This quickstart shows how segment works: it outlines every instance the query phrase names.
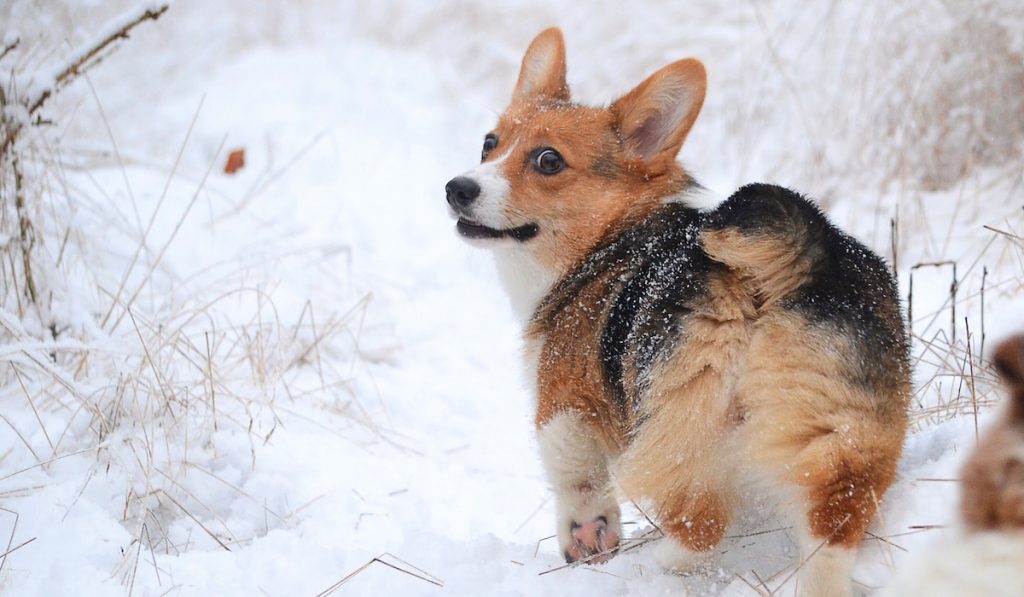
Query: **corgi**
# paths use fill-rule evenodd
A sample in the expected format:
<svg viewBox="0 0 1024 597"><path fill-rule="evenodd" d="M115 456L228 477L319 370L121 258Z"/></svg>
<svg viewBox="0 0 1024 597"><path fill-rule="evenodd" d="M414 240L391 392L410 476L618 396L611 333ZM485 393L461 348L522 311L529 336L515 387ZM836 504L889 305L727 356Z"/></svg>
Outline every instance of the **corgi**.
<svg viewBox="0 0 1024 597"><path fill-rule="evenodd" d="M665 568L685 572L709 559L739 509L752 495L773 497L797 529L802 555L798 585L804 595L847 595L852 591L850 573L858 545L896 471L906 430L911 386L906 327L892 273L877 255L833 226L816 206L791 190L764 184L746 185L713 210L697 210L692 201L702 188L675 159L703 104L707 80L702 62L686 58L662 68L608 107L588 107L572 101L566 79L565 45L561 32L556 27L540 33L526 50L510 104L484 139L479 165L446 184L446 199L459 236L494 252L500 279L524 325L525 360L536 398L535 420L542 460L556 497L556 529L560 547L569 562L606 560L621 541L620 499L633 501L650 513L664 535L653 555Z"/></svg>
<svg viewBox="0 0 1024 597"><path fill-rule="evenodd" d="M993 363L1011 392L1003 416L981 439L973 454L967 459L961 470L961 524L951 536L937 542L932 548L914 556L897 575L891 587L884 593L887 597L983 595L987 597L1007 597L1024 595L1024 454L1024 334L1001 343L994 354Z"/></svg>

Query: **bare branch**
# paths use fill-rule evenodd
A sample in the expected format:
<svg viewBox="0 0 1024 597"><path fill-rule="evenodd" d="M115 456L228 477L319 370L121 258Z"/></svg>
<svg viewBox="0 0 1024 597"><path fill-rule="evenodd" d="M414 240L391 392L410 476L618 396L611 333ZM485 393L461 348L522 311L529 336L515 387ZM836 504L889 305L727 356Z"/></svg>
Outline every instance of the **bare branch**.
<svg viewBox="0 0 1024 597"><path fill-rule="evenodd" d="M22 173L19 161L16 156L12 161L12 166L15 184L15 206L19 224L18 226L23 262L23 266L28 296L33 305L38 305L37 301L38 297L32 269L31 256L35 237L31 221L28 217L24 194Z"/></svg>
<svg viewBox="0 0 1024 597"><path fill-rule="evenodd" d="M0 62L10 53L17 48L20 42L20 38L16 38L13 42L5 46L1 52L0 50Z"/></svg>
<svg viewBox="0 0 1024 597"><path fill-rule="evenodd" d="M164 4L156 8L148 8L139 15L134 11L118 17L103 27L101 31L106 31L98 39L74 51L67 59L67 63L56 72L52 79L34 100L28 100L25 104L30 116L36 113L55 92L73 81L90 67L97 63L100 56L109 46L119 40L128 38L130 31L143 22L157 19L168 10L169 4ZM24 126L23 122L10 125L0 145L0 158L4 157ZM16 46L17 42L12 47L5 48L0 58Z"/></svg>
<svg viewBox="0 0 1024 597"><path fill-rule="evenodd" d="M127 17L127 22L119 25L118 21L126 21L126 16L121 16L104 26L104 30L115 29L112 33L105 35L100 41L92 43L72 53L68 63L55 77L51 87L43 91L40 95L29 107L29 113L34 114L52 94L56 90L71 82L91 66L94 59L105 49L113 43L122 39L128 39L130 31L143 22L150 20L156 20L168 10L169 4L164 4L155 10L147 9L141 14L133 18Z"/></svg>

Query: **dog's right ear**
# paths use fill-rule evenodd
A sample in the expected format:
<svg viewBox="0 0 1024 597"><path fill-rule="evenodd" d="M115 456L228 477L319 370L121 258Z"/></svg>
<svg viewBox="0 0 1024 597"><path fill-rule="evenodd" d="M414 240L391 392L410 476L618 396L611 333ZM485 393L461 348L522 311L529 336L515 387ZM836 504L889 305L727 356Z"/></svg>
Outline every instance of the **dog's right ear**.
<svg viewBox="0 0 1024 597"><path fill-rule="evenodd" d="M1016 419L1024 421L1024 335L1019 335L1002 342L996 349L993 356L993 363L1008 387L1013 403L1010 411Z"/></svg>
<svg viewBox="0 0 1024 597"><path fill-rule="evenodd" d="M553 27L543 31L532 41L523 58L520 73L513 96L513 104L537 97L545 97L565 101L569 101L569 91L566 81L566 56L564 40L560 29Z"/></svg>
<svg viewBox="0 0 1024 597"><path fill-rule="evenodd" d="M615 115L627 149L645 165L646 169L655 172L664 171L675 159L703 104L707 81L705 68L700 61L690 58L675 62L657 71L634 89L613 103L611 109Z"/></svg>

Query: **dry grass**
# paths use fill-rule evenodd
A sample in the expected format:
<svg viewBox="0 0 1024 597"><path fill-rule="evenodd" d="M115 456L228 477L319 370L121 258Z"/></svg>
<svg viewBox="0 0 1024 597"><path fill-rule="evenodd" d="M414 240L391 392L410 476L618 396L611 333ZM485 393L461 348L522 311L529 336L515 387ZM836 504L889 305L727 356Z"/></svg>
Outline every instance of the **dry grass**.
<svg viewBox="0 0 1024 597"><path fill-rule="evenodd" d="M229 552L274 528L291 524L298 509L280 513L207 467L224 438L248 437L251 467L255 468L259 450L285 422L301 416L294 402L320 403L324 410L386 441L351 386L351 363L366 357L359 351L359 336L369 296L340 312L319 312L310 301L294 320L283 320L271 292L230 273L181 302L154 300L181 282L161 265L206 188L207 177L220 163L223 146L215 152L169 233L157 239L153 223L169 216L163 207L192 134L189 126L149 221L143 227L134 193L114 211L97 199L85 208L105 214L111 227L138 231L133 252L121 256L99 230L83 228L67 198L87 200L106 191L75 189L60 144L58 116L41 108L66 86L74 83L137 25L161 15L164 9L125 14L103 28L111 33L70 53L53 84L34 94L18 94L11 81L0 81L0 103L22 107L21 117L1 121L0 236L6 239L0 250L0 388L9 389L3 403L33 417L3 418L0 424L12 430L35 463L1 476L0 481L16 482L21 475L71 457L86 456L92 464L84 471L76 503L95 476L113 469L124 473L123 524L133 538L116 573L131 594L139 565L151 565L159 582L155 553L181 554L201 537ZM264 510L264 525L253 535L234 532L217 509L194 491L197 483L216 483ZM177 543L168 528L182 519L193 523L198 537ZM74 308L77 296L91 297L100 306L85 322ZM25 41L0 50L0 60L17 61ZM128 189L126 168L111 134L112 147ZM0 565L26 542L4 549ZM7 490L3 495L15 497L38 487ZM250 314L240 317L239 305L253 305ZM27 438L43 437L45 448ZM97 108L102 115L102 104L93 92Z"/></svg>

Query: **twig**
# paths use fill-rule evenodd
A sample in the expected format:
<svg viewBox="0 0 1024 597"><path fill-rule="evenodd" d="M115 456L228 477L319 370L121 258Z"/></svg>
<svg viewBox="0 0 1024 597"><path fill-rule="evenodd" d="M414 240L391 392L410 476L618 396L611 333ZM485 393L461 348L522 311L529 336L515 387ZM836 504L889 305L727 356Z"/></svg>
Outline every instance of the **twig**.
<svg viewBox="0 0 1024 597"><path fill-rule="evenodd" d="M945 261L925 262L919 262L910 267L908 294L908 322L912 332L914 323L913 316L913 295L914 273L917 269L927 267L940 267L948 265L952 265L952 281L950 287L951 309L951 346L956 343L956 296L958 288L957 265L955 261L951 260L943 260Z"/></svg>
<svg viewBox="0 0 1024 597"><path fill-rule="evenodd" d="M143 250L146 246L146 242L159 214L167 195L170 185L177 170L205 100L205 95L200 101L195 111L185 134L185 138L179 147L175 160L156 205L153 210L146 228L143 232L135 251L120 282L110 306L102 321L101 326L105 326L114 309L118 303L131 274Z"/></svg>
<svg viewBox="0 0 1024 597"><path fill-rule="evenodd" d="M981 338L979 351L979 355L983 356L985 354L984 349L986 337L985 312L985 291L988 272L987 267L983 266L982 278L980 292L980 309L981 331Z"/></svg>
<svg viewBox="0 0 1024 597"><path fill-rule="evenodd" d="M604 556L627 552L637 548L649 542L663 538L659 535L657 536L643 536L631 539L626 539L613 548L592 554L584 558L543 571L537 574L540 576L588 563L593 560ZM650 535L657 531L651 531Z"/></svg>
<svg viewBox="0 0 1024 597"><path fill-rule="evenodd" d="M134 11L122 15L107 23L101 30L106 32L98 41L94 41L74 51L68 58L65 66L58 71L51 82L36 98L25 103L30 117L35 114L55 92L73 81L90 67L97 62L96 58L107 48L116 41L129 38L129 32L144 21L157 19L168 10L169 4L164 4L156 8L147 8L141 15ZM17 138L24 125L16 124L10 127L0 147L0 158L4 157ZM10 50L6 49L0 58Z"/></svg>
<svg viewBox="0 0 1024 597"><path fill-rule="evenodd" d="M16 38L11 44L5 46L1 52L0 50L0 62L11 52L17 48L20 42L20 38Z"/></svg>
<svg viewBox="0 0 1024 597"><path fill-rule="evenodd" d="M31 539L27 540L20 544L14 547L9 549L2 554L0 554L0 557L2 557L5 563L8 555L35 541L38 537L32 537Z"/></svg>
<svg viewBox="0 0 1024 597"><path fill-rule="evenodd" d="M875 534L869 531L864 531L867 535L874 539L885 543L902 551L906 552L910 551L905 548L890 541L885 538Z"/></svg>
<svg viewBox="0 0 1024 597"><path fill-rule="evenodd" d="M55 449L54 445L45 426L42 421L40 416L37 410L31 395L27 389L17 366L12 363L12 369L32 410L46 440L51 448L51 452Z"/></svg>
<svg viewBox="0 0 1024 597"><path fill-rule="evenodd" d="M17 475L35 468L47 465L58 460L91 451L102 449L107 444L103 443L96 446L86 448L52 458L44 462L40 462L18 470L8 474L0 478L0 482L4 481Z"/></svg>
<svg viewBox="0 0 1024 597"><path fill-rule="evenodd" d="M41 460L38 455L23 435L6 416L0 413L0 420L3 420L15 433L32 455L38 463Z"/></svg>
<svg viewBox="0 0 1024 597"><path fill-rule="evenodd" d="M444 581L430 574L387 552L385 552L380 555L373 558L320 593L315 597L326 597L348 582L353 578L368 568L374 563L378 563L438 587L444 587ZM416 572L395 565L384 560L386 556L394 559Z"/></svg>
<svg viewBox="0 0 1024 597"><path fill-rule="evenodd" d="M891 267L894 279L898 281L898 256L898 242L899 234L898 219L895 217L890 219L891 243L892 262Z"/></svg>
<svg viewBox="0 0 1024 597"><path fill-rule="evenodd" d="M823 548L842 528L851 519L851 514L847 514L839 525L809 554L807 558L802 560L799 564L776 588L776 590L780 589L788 583L802 568L805 564L817 554L819 550Z"/></svg>
<svg viewBox="0 0 1024 597"><path fill-rule="evenodd" d="M209 382L210 390L210 400L212 415L213 427L215 432L218 430L216 404L216 397L212 366L212 356L209 336L209 332L204 332L207 355L207 362L206 375Z"/></svg>
<svg viewBox="0 0 1024 597"><path fill-rule="evenodd" d="M168 492L160 490L160 493L166 497L186 515L192 520L205 532L212 538L225 550L230 552L231 550L221 539L201 522L188 510L181 504L171 496Z"/></svg>
<svg viewBox="0 0 1024 597"><path fill-rule="evenodd" d="M7 559L7 555L13 551L11 548L15 535L20 515L16 512L1 507L0 510L10 513L14 516L14 520L8 542L7 547L5 552L0 560L0 573L2 571Z"/></svg>
<svg viewBox="0 0 1024 597"><path fill-rule="evenodd" d="M227 139L227 134L222 139L208 167L189 202L168 238L165 242L143 278L133 293L123 305L123 310L112 325L110 329L116 329L133 304L160 263L170 245L173 243L185 220L195 204L206 184L207 180L215 165ZM111 310L118 301L115 299L112 304ZM106 325L107 319L105 317L102 325Z"/></svg>
<svg viewBox="0 0 1024 597"><path fill-rule="evenodd" d="M31 259L31 254L34 243L33 227L27 215L24 195L23 176L19 160L15 157L11 162L15 185L15 204L18 221L19 238L27 293L31 302L38 307L36 286L32 272Z"/></svg>
<svg viewBox="0 0 1024 597"><path fill-rule="evenodd" d="M764 588L766 592L764 595L770 596L774 595L773 591L769 588L767 584L756 571L752 569L751 572L758 581Z"/></svg>
<svg viewBox="0 0 1024 597"><path fill-rule="evenodd" d="M514 534L518 533L524 527L533 519L548 502L550 499L550 495L544 499L524 521L517 527L513 533Z"/></svg>
<svg viewBox="0 0 1024 597"><path fill-rule="evenodd" d="M102 30L117 29L98 41L72 52L69 58L69 63L54 77L52 85L42 91L35 101L30 104L29 113L34 114L54 92L73 81L76 77L82 74L91 66L90 61L94 59L110 45L119 39L128 39L130 30L144 21L159 18L170 6L166 4L155 10L149 9L129 22L118 27L115 25L124 20L126 15L118 17L104 26Z"/></svg>
<svg viewBox="0 0 1024 597"><path fill-rule="evenodd" d="M968 318L965 316L965 328L967 337L966 341L967 353L967 358L970 370L969 386L971 391L971 397L973 412L973 418L976 442L976 446L980 440L979 434L978 415L978 406L973 362L973 358L971 342L971 335Z"/></svg>
<svg viewBox="0 0 1024 597"><path fill-rule="evenodd" d="M556 535L551 535L540 539L536 542L535 551L533 557L536 558L539 552L540 545L545 541L552 539L556 537Z"/></svg>
<svg viewBox="0 0 1024 597"><path fill-rule="evenodd" d="M1001 235L1011 239L1019 241L1024 242L1024 237L987 225L983 225L983 228Z"/></svg>

